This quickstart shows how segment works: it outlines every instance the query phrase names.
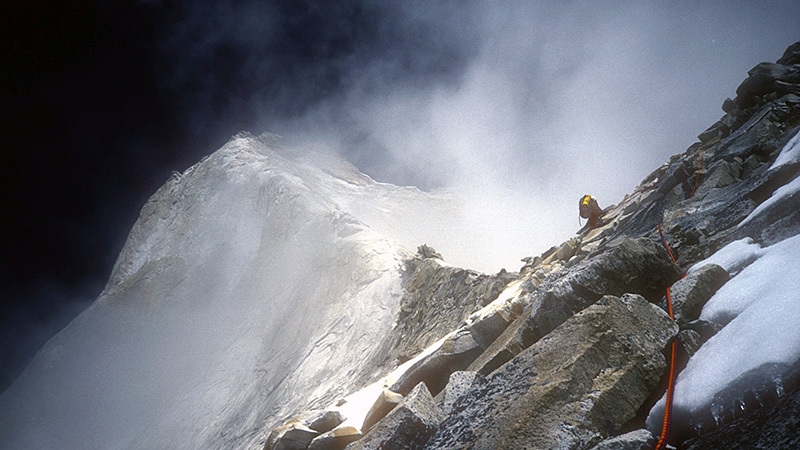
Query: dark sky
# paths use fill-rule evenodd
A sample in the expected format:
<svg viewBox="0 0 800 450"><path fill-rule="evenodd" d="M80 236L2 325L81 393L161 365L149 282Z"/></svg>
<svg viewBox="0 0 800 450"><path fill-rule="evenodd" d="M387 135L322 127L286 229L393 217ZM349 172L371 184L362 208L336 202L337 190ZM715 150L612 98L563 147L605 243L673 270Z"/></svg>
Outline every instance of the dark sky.
<svg viewBox="0 0 800 450"><path fill-rule="evenodd" d="M4 386L38 347L99 294L142 204L175 170L181 171L219 147L239 130L277 132L289 141L321 143L330 147L375 179L425 188L456 188L469 193L479 206L504 204L485 192L498 192L525 211L542 211L534 221L503 210L484 216L503 217L544 238L524 254L555 244L574 223L576 212L559 206L590 191L613 203L671 154L681 152L722 114L719 107L757 62L777 60L784 48L800 38L800 6L795 2L696 2L526 3L522 5L466 1L137 1L31 1L2 5L0 106L3 149L0 245L0 389Z"/></svg>

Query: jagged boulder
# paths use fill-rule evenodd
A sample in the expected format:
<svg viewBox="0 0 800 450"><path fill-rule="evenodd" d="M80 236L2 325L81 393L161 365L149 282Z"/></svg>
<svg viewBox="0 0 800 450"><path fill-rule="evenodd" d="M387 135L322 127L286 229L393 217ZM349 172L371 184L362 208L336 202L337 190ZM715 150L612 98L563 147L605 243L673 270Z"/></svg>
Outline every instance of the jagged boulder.
<svg viewBox="0 0 800 450"><path fill-rule="evenodd" d="M527 322L527 328L524 332L529 334L534 342L576 313L591 305L605 295L621 295L627 293L638 294L653 302L660 300L666 288L681 277L683 271L672 262L662 244L646 238L631 239L623 236L608 243L604 251L547 280L540 287L532 303L532 311Z"/></svg>
<svg viewBox="0 0 800 450"><path fill-rule="evenodd" d="M690 329L682 329L679 333L678 339L683 347L684 351L688 357L692 357L701 346L703 342L700 335L697 331Z"/></svg>
<svg viewBox="0 0 800 450"><path fill-rule="evenodd" d="M496 371L459 403L460 408L449 415L442 423L439 430L427 443L426 449L487 448L541 449L554 448L586 448L617 432L620 426L635 416L636 412L658 382L666 365L662 350L678 329L665 312L638 295L626 295L621 298L607 296L569 319L541 340L518 355Z"/></svg>
<svg viewBox="0 0 800 450"><path fill-rule="evenodd" d="M762 153L770 153L780 147L777 139L785 129L779 124L796 112L797 106L794 100L797 95L789 93L773 102L767 103L759 107L754 107L754 111L745 122L727 137L714 146L706 162L709 167L716 161L721 160L731 161L734 156L739 156L743 160L753 154Z"/></svg>
<svg viewBox="0 0 800 450"><path fill-rule="evenodd" d="M342 423L345 419L339 411L331 410L308 410L295 415L283 424L273 429L269 436L263 450L283 450L306 449L313 439L324 433L331 431Z"/></svg>
<svg viewBox="0 0 800 450"><path fill-rule="evenodd" d="M679 326L683 325L699 318L700 313L705 304L721 286L729 280L730 276L721 266L714 264L708 264L690 273L685 277L675 282L670 288L673 310L675 319Z"/></svg>
<svg viewBox="0 0 800 450"><path fill-rule="evenodd" d="M431 393L436 396L445 386L451 373L465 369L484 351L473 338L469 330L462 328L446 339L438 349L415 364L404 373L390 389L404 396L420 383L424 382Z"/></svg>
<svg viewBox="0 0 800 450"><path fill-rule="evenodd" d="M456 371L451 374L444 390L438 395L435 398L438 402L442 415L446 417L452 412L457 410L457 401L464 396L478 385L486 382L486 378L477 372L469 371Z"/></svg>
<svg viewBox="0 0 800 450"><path fill-rule="evenodd" d="M746 108L756 104L756 97L762 97L771 92L791 90L793 86L800 83L800 72L792 67L777 63L768 63L764 62L757 65L748 72L749 77L745 79L736 90L737 94L736 102L739 107Z"/></svg>
<svg viewBox="0 0 800 450"><path fill-rule="evenodd" d="M727 186L735 183L740 180L743 172L743 160L736 156L731 162L725 161L718 161L712 166L707 168L702 182L698 181L698 185L695 191L695 195L699 197L703 197L713 189Z"/></svg>
<svg viewBox="0 0 800 450"><path fill-rule="evenodd" d="M269 436L263 450L305 450L313 439L319 435L320 433L307 427L301 423L294 422L282 425L274 429Z"/></svg>
<svg viewBox="0 0 800 450"><path fill-rule="evenodd" d="M682 270L671 261L662 244L645 238L633 239L623 236L607 244L603 250L568 269L552 273L537 288L527 309L505 329L467 369L487 375L531 345L576 313L589 306L604 295L621 295L625 293L633 293L642 295L653 301L660 299L665 289L681 276Z"/></svg>
<svg viewBox="0 0 800 450"><path fill-rule="evenodd" d="M433 398L424 383L419 383L400 404L378 423L361 439L347 446L347 450L386 450L417 449L422 447L431 435L435 433L442 419L441 414Z"/></svg>
<svg viewBox="0 0 800 450"><path fill-rule="evenodd" d="M504 301L499 298L468 318L468 329L473 338L482 348L486 348L518 317L522 314L524 307L526 301L521 294L521 289L517 288L512 296ZM518 287L519 282L513 284Z"/></svg>
<svg viewBox="0 0 800 450"><path fill-rule="evenodd" d="M382 419L398 405L402 402L403 398L404 397L400 394L384 388L366 415L362 427L362 431L367 432L376 423Z"/></svg>
<svg viewBox="0 0 800 450"><path fill-rule="evenodd" d="M497 337L494 341L467 369L469 371L474 371L482 375L486 376L524 350L534 342L528 322L532 308L528 308Z"/></svg>
<svg viewBox="0 0 800 450"><path fill-rule="evenodd" d="M341 450L345 449L347 445L356 441L362 437L362 433L356 428L352 426L343 426L329 431L320 435L312 440L308 446L308 450Z"/></svg>

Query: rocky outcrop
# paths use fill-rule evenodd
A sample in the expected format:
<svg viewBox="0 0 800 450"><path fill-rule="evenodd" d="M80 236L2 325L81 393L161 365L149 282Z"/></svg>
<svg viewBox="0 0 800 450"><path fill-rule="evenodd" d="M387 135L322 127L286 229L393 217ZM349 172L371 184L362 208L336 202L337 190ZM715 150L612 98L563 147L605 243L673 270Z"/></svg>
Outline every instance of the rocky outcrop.
<svg viewBox="0 0 800 450"><path fill-rule="evenodd" d="M438 394L445 386L451 373L466 369L483 351L467 329L460 329L443 342L441 347L415 364L391 387L392 391L405 395L415 386L423 381L433 395Z"/></svg>
<svg viewBox="0 0 800 450"><path fill-rule="evenodd" d="M403 398L401 394L392 391L388 389L383 389L381 393L373 405L367 413L362 426L361 429L366 432L376 423L382 419L398 405L402 402Z"/></svg>
<svg viewBox="0 0 800 450"><path fill-rule="evenodd" d="M314 439L324 433L332 431L345 420L339 412L333 411L316 410L318 411L305 411L293 417L282 425L272 430L264 447L265 450L302 450L308 448Z"/></svg>
<svg viewBox="0 0 800 450"><path fill-rule="evenodd" d="M503 364L511 359L533 343L533 338L529 330L528 321L532 308L527 308L525 312L506 328L498 337L468 368L468 370L477 372L483 375L488 375Z"/></svg>
<svg viewBox="0 0 800 450"><path fill-rule="evenodd" d="M336 428L320 435L312 440L308 446L308 450L342 450L348 445L358 440L362 437L361 431L352 426L343 426L345 427Z"/></svg>
<svg viewBox="0 0 800 450"><path fill-rule="evenodd" d="M485 383L459 400L461 409L450 414L442 423L439 430L426 445L428 449L472 448L584 448L617 431L622 424L630 420L658 382L665 365L661 352L668 340L677 333L677 328L664 312L638 295L626 295L621 298L608 296L570 318L544 338L524 351L492 374Z"/></svg>
<svg viewBox="0 0 800 450"><path fill-rule="evenodd" d="M451 374L445 389L435 398L439 403L440 410L445 418L460 409L461 405L457 403L459 399L463 397L478 386L486 382L485 377L473 371L456 371Z"/></svg>
<svg viewBox="0 0 800 450"><path fill-rule="evenodd" d="M565 320L593 303L605 295L621 295L625 293L639 294L654 302L660 299L666 287L679 279L682 273L681 269L672 262L663 246L659 243L644 238L636 239L621 237L608 243L604 249L594 256L586 259L568 270L549 277L539 288L532 302L532 312L527 322L528 332L534 342L549 332Z"/></svg>
<svg viewBox="0 0 800 450"><path fill-rule="evenodd" d="M438 253L426 246L421 246L416 257L406 262L407 277L394 340L388 347L394 349L390 355L399 362L403 362L418 354L425 348L445 336L454 329L472 313L493 301L503 289L507 283L514 279L514 275L503 272L492 276L447 265L439 257Z"/></svg>

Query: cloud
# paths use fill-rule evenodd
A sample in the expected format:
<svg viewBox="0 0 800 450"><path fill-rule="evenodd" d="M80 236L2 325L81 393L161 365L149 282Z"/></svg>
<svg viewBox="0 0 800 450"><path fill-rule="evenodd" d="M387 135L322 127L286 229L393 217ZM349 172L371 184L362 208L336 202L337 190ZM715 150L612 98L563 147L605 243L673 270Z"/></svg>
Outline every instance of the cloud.
<svg viewBox="0 0 800 450"><path fill-rule="evenodd" d="M458 192L474 214L475 223L458 224L498 253L507 253L505 266L568 238L577 228L576 200L587 192L599 197L602 207L617 202L651 171L696 140L695 136L723 115L720 106L757 62L777 59L787 45L800 37L800 6L791 2L759 4L720 2L696 4L617 2L611 4L526 2L414 2L384 3L351 1L333 5L305 3L189 3L167 39L172 84L178 92L198 88L197 98L189 101L196 128L234 124L254 132L275 131L293 141L327 145L378 181Z"/></svg>
<svg viewBox="0 0 800 450"><path fill-rule="evenodd" d="M443 83L422 84L392 83L392 77L375 77L366 60L363 78L352 81L352 91L339 101L316 105L291 131L321 137L364 171L380 180L431 188L441 187L462 193L464 201L474 208L475 223L461 225L485 239L485 246L514 257L537 253L569 237L576 229L577 199L586 192L596 195L604 206L617 202L672 154L684 152L700 132L723 115L720 106L725 97L732 96L749 68L762 60L775 60L796 37L798 6L775 4L755 10L746 5L711 4L706 7L618 2L612 6L595 4L469 4L469 17L480 39L468 42L473 52L463 70ZM427 12L398 20L421 21L426 29L449 29L460 26L450 18ZM475 251L485 259L484 247ZM370 92L358 88L369 84Z"/></svg>

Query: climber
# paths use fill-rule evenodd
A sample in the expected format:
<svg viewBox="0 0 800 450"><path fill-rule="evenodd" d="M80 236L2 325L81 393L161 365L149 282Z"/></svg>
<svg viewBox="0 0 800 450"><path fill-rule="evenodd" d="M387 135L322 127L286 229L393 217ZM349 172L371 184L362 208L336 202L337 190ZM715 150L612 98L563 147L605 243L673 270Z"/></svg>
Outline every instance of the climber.
<svg viewBox="0 0 800 450"><path fill-rule="evenodd" d="M599 206L597 200L588 194L581 198L579 206L579 211L580 217L588 219L588 226L590 229L596 227L603 215L603 211Z"/></svg>

